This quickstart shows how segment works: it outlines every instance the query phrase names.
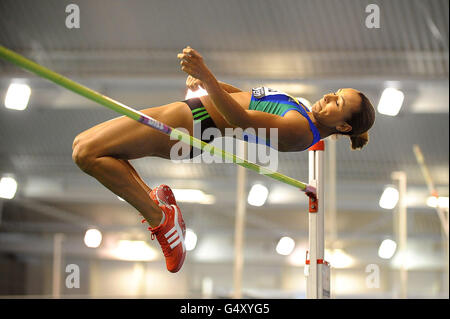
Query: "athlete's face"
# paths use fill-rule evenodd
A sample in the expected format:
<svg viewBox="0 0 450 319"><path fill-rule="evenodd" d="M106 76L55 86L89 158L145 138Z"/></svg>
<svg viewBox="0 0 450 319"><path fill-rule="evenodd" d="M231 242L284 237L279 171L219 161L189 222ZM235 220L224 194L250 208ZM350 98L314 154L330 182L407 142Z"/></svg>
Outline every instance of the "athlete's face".
<svg viewBox="0 0 450 319"><path fill-rule="evenodd" d="M338 131L345 132L350 131L352 128L346 121L351 118L351 115L359 110L361 102L361 98L356 90L349 88L344 89L340 89L334 93L329 93L325 95L313 105L312 112L315 118L320 124L330 128L335 127Z"/></svg>

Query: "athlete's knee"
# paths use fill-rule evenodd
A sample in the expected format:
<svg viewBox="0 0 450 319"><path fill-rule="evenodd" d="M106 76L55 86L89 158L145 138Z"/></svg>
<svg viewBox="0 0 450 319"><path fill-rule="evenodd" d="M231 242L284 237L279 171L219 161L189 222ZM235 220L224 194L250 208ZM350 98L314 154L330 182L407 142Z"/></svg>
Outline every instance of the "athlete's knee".
<svg viewBox="0 0 450 319"><path fill-rule="evenodd" d="M93 169L96 158L95 152L93 147L91 143L82 141L75 139L73 146L72 158L75 163L81 170L87 173L91 173Z"/></svg>

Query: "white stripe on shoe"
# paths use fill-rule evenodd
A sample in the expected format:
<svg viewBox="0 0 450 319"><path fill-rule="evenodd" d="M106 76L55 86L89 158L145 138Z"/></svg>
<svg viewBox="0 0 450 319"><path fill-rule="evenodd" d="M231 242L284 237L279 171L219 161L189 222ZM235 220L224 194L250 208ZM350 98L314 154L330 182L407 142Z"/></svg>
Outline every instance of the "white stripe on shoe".
<svg viewBox="0 0 450 319"><path fill-rule="evenodd" d="M178 231L176 230L176 226L175 226L171 229L164 235L167 239L168 243L175 241L174 243L173 242L170 246L172 249L178 245L180 241L180 237ZM176 239L177 239L176 242L175 239Z"/></svg>
<svg viewBox="0 0 450 319"><path fill-rule="evenodd" d="M170 243L174 241L175 239L179 237L177 233L174 234L174 235L169 238L168 239L168 243Z"/></svg>
<svg viewBox="0 0 450 319"><path fill-rule="evenodd" d="M166 239L167 238L170 236L171 236L172 233L176 231L176 227L175 226L169 230L165 235Z"/></svg>
<svg viewBox="0 0 450 319"><path fill-rule="evenodd" d="M168 239L168 243L174 242L169 246L173 249L179 244L181 243L182 245L183 253L185 250L185 243L182 230L178 222L178 217L179 211L177 206L175 205L170 205L174 208L175 214L174 219L174 223L175 225L163 236Z"/></svg>
<svg viewBox="0 0 450 319"><path fill-rule="evenodd" d="M180 236L174 243L169 246L172 248L172 249L178 245L181 241L181 240ZM184 250L184 243L182 243L183 247L183 252Z"/></svg>

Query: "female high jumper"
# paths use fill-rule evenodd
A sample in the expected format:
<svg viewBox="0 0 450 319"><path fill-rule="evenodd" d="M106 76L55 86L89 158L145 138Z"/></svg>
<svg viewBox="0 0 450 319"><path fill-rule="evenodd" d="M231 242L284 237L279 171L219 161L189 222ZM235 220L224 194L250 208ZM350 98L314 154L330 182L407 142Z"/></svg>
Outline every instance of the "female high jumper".
<svg viewBox="0 0 450 319"><path fill-rule="evenodd" d="M256 88L248 92L218 81L206 65L201 55L195 50L188 46L177 56L180 61L181 69L189 75L186 82L188 87L195 90L200 86L207 90L208 95L183 101L141 110L145 114L174 128L184 128L193 136L194 126L198 125L202 133L209 128L213 127L224 133L226 128L252 128L257 132L260 127L268 131L271 127L278 129L278 151L287 152L304 151L322 139L334 134L347 135L350 139L352 149L361 149L368 141L368 132L375 120L375 112L373 106L364 94L354 89L346 88L325 95L313 105L310 111L296 99L284 93L264 87ZM166 184L150 189L128 161L148 156L154 156L169 159L172 146L179 142L156 130L143 125L129 118L123 116L102 123L83 132L76 137L73 143L73 160L84 172L94 177L107 188L137 209L150 226L152 240L156 237L164 253L167 269L171 272L177 272L182 267L186 253L184 240L185 236L185 222L171 190ZM212 142L212 138L202 140L208 143ZM193 158L193 147L189 156Z"/></svg>

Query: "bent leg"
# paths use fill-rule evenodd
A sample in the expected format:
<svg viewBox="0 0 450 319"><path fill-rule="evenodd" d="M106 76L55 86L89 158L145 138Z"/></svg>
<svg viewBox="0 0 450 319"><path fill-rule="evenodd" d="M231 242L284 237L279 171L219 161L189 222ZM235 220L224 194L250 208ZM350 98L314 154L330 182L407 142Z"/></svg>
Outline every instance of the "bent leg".
<svg viewBox="0 0 450 319"><path fill-rule="evenodd" d="M170 158L170 148L179 141L170 140L169 136L126 117L120 117L115 119L102 123L80 134L75 138L73 146L73 158L76 164L85 172L95 178L106 187L129 203L140 212L152 227L158 225L162 215L161 211L149 196L150 189L140 177L128 161L146 156L158 156L164 158ZM192 134L192 115L187 105L181 102L177 102L163 106L140 111L172 127L182 127L186 129Z"/></svg>

